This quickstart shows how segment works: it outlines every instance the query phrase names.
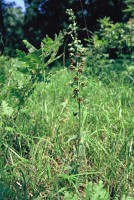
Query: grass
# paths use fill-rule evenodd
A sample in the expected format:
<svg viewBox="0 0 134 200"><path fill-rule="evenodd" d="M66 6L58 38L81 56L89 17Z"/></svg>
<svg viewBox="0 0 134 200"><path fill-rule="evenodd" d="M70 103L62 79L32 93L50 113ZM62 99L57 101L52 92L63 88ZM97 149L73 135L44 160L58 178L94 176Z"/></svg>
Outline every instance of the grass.
<svg viewBox="0 0 134 200"><path fill-rule="evenodd" d="M77 105L76 101L72 96L72 89L69 84L73 77L72 73L65 68L51 74L47 82L38 83L35 90L31 96L26 100L24 105L20 111L16 120L11 117L5 115L0 118L1 128L0 177L0 193L1 199L69 199L66 194L70 194L70 199L85 199L86 191L89 182L98 183L101 179L110 197L106 199L121 199L123 195L132 196L132 182L133 160L132 155L133 133L133 126L134 122L133 113L134 106L133 97L133 90L131 85L126 85L120 80L116 81L112 80L107 85L94 77L85 77L86 85L83 89L82 94L84 100L82 104L81 117L81 128L80 139L79 154L78 158L76 146L77 137L78 117L74 115L77 110ZM14 109L16 105L14 98L9 95L5 98Z"/></svg>

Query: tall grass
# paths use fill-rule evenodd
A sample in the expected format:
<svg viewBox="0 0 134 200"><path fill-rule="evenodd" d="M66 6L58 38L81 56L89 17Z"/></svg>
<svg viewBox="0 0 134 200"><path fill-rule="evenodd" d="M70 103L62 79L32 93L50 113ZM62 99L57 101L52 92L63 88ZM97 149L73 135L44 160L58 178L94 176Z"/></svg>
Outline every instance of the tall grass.
<svg viewBox="0 0 134 200"><path fill-rule="evenodd" d="M82 110L80 139L78 165L78 172L75 171L76 161L76 144L78 120L73 113L77 106L75 101L72 97L72 93L69 84L73 77L72 73L65 68L51 74L47 83L45 81L37 84L36 88L33 93L26 101L23 107L20 111L16 120L6 116L0 117L1 131L1 139L0 146L1 150L0 157L0 189L0 193L1 199L85 199L86 191L89 186L89 182L98 183L101 179L109 195L106 199L126 199L125 196L132 196L132 180L133 160L132 155L133 133L133 111L134 107L133 100L133 91L131 87L126 85L120 80L116 81L112 80L108 86L104 84L96 78L92 77L85 77L87 84L82 91L82 95L84 99ZM11 105L15 108L15 102L10 98Z"/></svg>

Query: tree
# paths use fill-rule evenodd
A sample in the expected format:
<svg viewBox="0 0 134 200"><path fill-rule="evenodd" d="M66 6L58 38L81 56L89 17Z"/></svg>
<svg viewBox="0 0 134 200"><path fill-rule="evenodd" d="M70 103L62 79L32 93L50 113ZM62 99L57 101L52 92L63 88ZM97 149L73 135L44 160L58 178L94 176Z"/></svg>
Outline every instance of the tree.
<svg viewBox="0 0 134 200"><path fill-rule="evenodd" d="M66 9L72 8L77 18L77 22L79 26L79 37L83 42L87 35L87 31L84 29L87 28L88 29L88 33L93 32L98 28L98 19L106 17L110 17L113 22L121 22L124 18L124 14L123 10L128 7L127 6L126 2L133 0L121 0L123 1L117 0L70 0L66 1L60 0L24 0L26 9L24 15L19 8L14 8L14 4L5 4L4 0L0 0L0 25L1 37L2 41L0 45L3 53L3 46L5 46L5 50L6 54L10 55L14 55L15 51L15 48L23 48L21 40L25 38L36 47L38 48L42 39L47 35L50 37L54 37L55 33L59 34L60 30L61 30L66 28L69 23L68 18L66 14ZM128 18L126 16L126 21Z"/></svg>
<svg viewBox="0 0 134 200"><path fill-rule="evenodd" d="M4 15L4 22L6 29L6 39L5 54L13 56L15 53L17 48L21 48L22 44L22 41L24 37L22 26L23 26L23 21L24 17L22 11L18 8L8 7Z"/></svg>
<svg viewBox="0 0 134 200"><path fill-rule="evenodd" d="M0 2L0 26L1 40L0 44L1 50L1 54L5 53L3 54L7 55L14 56L16 51L16 48L21 48L22 46L22 41L24 36L22 27L24 20L24 16L20 8L17 8L13 6L15 5L14 3L10 3L10 4L4 2L4 0L3 0L1 1Z"/></svg>
<svg viewBox="0 0 134 200"><path fill-rule="evenodd" d="M5 5L3 0L1 0L0 3L0 54L3 54L4 50L5 42L5 33L4 18L4 7Z"/></svg>
<svg viewBox="0 0 134 200"><path fill-rule="evenodd" d="M92 31L96 30L97 26L97 20L106 16L109 17L114 22L122 21L123 15L123 9L125 5L123 1L111 0L70 0L66 1L60 0L57 1L53 0L25 0L26 9L25 20L24 28L25 32L25 37L33 43L34 42L38 47L38 43L40 43L41 39L47 34L51 37L53 37L55 33L58 33L61 29L65 28L67 24L68 19L67 21L66 9L72 8L77 18L77 21L82 30L83 29L85 28L85 21L86 19L87 28L91 31ZM81 31L79 35L82 38L86 37L86 31Z"/></svg>

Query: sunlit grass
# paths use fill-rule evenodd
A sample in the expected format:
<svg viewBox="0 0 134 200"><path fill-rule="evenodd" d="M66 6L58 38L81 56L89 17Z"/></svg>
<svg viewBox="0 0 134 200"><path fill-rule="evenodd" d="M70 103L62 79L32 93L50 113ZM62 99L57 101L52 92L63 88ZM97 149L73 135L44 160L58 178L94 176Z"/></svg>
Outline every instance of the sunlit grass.
<svg viewBox="0 0 134 200"><path fill-rule="evenodd" d="M72 78L71 72L66 69L62 69L52 74L48 83L44 82L38 84L33 94L27 100L24 106L20 111L16 121L11 118L1 118L1 124L3 128L1 128L1 156L0 160L1 172L1 188L0 192L3 199L34 199L37 197L40 199L64 199L65 192L78 195L80 199L84 199L86 185L91 181L98 184L99 179L103 181L104 185L111 197L111 199L120 198L123 194L132 196L132 162L133 126L133 109L134 109L132 88L122 83L112 81L108 86L95 78L86 77L86 86L83 90L83 98L80 141L79 157L77 159L76 143L78 119L74 114L77 108L76 102L72 96L72 90L69 83ZM15 106L15 101L11 104Z"/></svg>

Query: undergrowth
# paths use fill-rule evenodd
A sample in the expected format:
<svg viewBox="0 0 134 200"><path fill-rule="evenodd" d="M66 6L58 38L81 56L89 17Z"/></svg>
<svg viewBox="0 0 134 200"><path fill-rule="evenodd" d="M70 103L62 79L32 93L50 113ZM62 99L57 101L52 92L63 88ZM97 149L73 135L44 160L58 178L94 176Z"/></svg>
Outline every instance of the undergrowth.
<svg viewBox="0 0 134 200"><path fill-rule="evenodd" d="M80 139L79 159L78 163L80 164L77 174L74 170L74 157L76 156L75 145L77 130L77 117L74 117L73 112L76 106L75 102L72 98L68 83L72 77L71 72L65 69L57 72L51 76L51 82L47 84L45 82L39 83L32 95L27 100L24 106L19 113L16 122L9 115L11 107L15 107L15 102L10 100L8 104L8 113L4 113L1 117L1 195L3 195L3 200L7 195L7 199L15 199L27 195L27 198L38 197L45 199L57 199L68 195L77 195L81 199L85 199L85 187L88 191L88 182L97 183L101 180L112 199L126 195L132 195L132 154L133 132L133 115L132 111L133 107L133 103L132 99L133 93L132 88L120 83L113 83L107 87L101 82L96 79L89 77L83 95L85 99L82 110L81 134Z"/></svg>

